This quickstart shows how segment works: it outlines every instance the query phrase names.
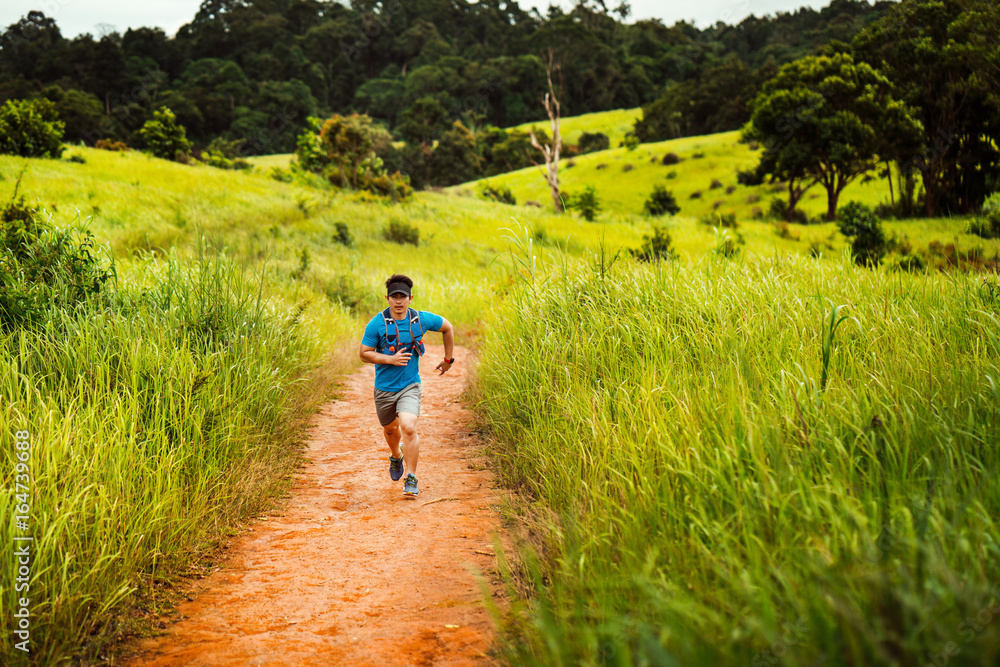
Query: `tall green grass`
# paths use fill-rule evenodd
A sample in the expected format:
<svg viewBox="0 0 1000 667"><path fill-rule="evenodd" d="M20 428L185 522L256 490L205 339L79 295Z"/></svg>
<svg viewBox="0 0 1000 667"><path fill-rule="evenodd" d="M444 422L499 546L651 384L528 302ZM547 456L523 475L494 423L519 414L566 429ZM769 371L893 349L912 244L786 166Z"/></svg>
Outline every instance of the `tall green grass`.
<svg viewBox="0 0 1000 667"><path fill-rule="evenodd" d="M994 664L1000 655L1000 479L1000 295L995 276L893 273L797 256L749 257L739 262L707 257L696 263L566 265L535 274L522 264L520 285L496 312L483 345L476 388L478 418L494 437L494 465L503 482L520 491L522 539L508 567L515 598L502 642L510 664L564 665L873 664Z"/></svg>
<svg viewBox="0 0 1000 667"><path fill-rule="evenodd" d="M116 639L135 630L132 611L159 613L163 603L161 587L169 583L231 526L261 510L285 485L299 458L294 422L323 392L305 375L325 362L333 342L347 337L354 320L342 311L328 312L322 328L304 320L303 308L290 307L270 296L270 286L227 257L204 251L192 263L172 258L143 262L121 275L121 289L71 310L57 310L38 328L16 328L0 337L0 437L2 456L0 509L7 519L0 527L0 539L10 550L15 532L14 433L31 432L30 476L32 552L30 593L14 594L12 557L0 571L0 652L8 658L49 665L101 656ZM31 599L31 656L13 649L14 609L18 596ZM326 370L344 369L335 363Z"/></svg>

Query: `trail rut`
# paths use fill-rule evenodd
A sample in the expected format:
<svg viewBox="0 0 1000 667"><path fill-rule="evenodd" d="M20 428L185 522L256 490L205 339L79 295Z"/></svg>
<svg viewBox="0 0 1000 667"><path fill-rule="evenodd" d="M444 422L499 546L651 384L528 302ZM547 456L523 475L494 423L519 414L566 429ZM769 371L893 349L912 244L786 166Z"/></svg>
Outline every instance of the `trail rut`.
<svg viewBox="0 0 1000 667"><path fill-rule="evenodd" d="M467 352L458 348L459 363L442 377L432 370L443 354L441 346L431 346L421 364L424 394L418 431L421 438L418 497L403 497L402 481L392 482L388 475L388 453L374 411L372 396L374 368L367 365L346 379L343 397L324 406L313 419L307 446L308 464L301 472L279 516L268 517L232 546L229 561L205 579L193 600L179 605L176 618L163 635L141 641L130 665L253 665L448 666L492 664L487 654L493 633L475 574L494 568L492 537L499 524L494 506L499 496L476 454L477 443L467 426L471 415L457 402L465 380Z"/></svg>

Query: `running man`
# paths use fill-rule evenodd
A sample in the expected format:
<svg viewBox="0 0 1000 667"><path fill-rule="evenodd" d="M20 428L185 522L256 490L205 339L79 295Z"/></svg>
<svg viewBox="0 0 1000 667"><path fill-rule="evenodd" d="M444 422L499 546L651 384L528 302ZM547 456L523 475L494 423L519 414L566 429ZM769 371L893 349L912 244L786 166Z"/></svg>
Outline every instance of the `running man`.
<svg viewBox="0 0 1000 667"><path fill-rule="evenodd" d="M408 473L404 482L404 494L418 495L416 471L419 458L419 438L417 432L417 422L420 412L421 388L419 370L419 357L424 353L423 334L429 331L440 331L443 335L445 358L435 368L441 376L453 366L454 332L452 324L442 317L431 312L411 310L413 280L404 275L395 274L386 281L386 300L389 307L373 317L366 326L359 353L363 362L376 364L374 396L376 410L390 454L389 474L393 481L398 481L404 473L404 453Z"/></svg>

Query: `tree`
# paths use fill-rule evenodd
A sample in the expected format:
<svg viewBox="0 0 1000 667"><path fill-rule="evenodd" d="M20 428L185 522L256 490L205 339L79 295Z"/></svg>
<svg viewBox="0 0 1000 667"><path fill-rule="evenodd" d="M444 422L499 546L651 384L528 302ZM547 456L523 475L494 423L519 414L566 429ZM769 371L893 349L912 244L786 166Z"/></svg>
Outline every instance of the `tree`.
<svg viewBox="0 0 1000 667"><path fill-rule="evenodd" d="M804 192L817 182L827 190L827 220L836 218L838 196L850 182L875 166L878 152L883 145L880 132L890 125L899 133L917 133L921 129L908 106L890 97L888 80L865 62L856 62L849 53L834 53L826 55L806 57L783 66L775 77L767 82L754 102L751 120L743 138L760 141L765 146L760 165L762 172L789 182L789 216Z"/></svg>
<svg viewBox="0 0 1000 667"><path fill-rule="evenodd" d="M400 125L398 129L399 133L404 140L410 143L430 145L435 137L444 132L447 112L443 105L435 97L426 96L417 100L402 112Z"/></svg>
<svg viewBox="0 0 1000 667"><path fill-rule="evenodd" d="M908 159L899 159L902 172L919 171L924 189L925 215L933 216L943 209L973 211L988 193L990 179L1000 178L1000 96L996 92L999 88L1000 56L996 36L1000 26L1000 6L989 0L905 0L892 5L887 15L856 36L853 45L858 57L884 71L898 89L900 97L915 109L923 127L919 149Z"/></svg>
<svg viewBox="0 0 1000 667"><path fill-rule="evenodd" d="M186 136L185 128L177 123L174 113L168 108L161 108L154 112L153 117L145 123L139 132L148 149L157 157L170 160L176 160L180 155L185 154L191 149L191 145Z"/></svg>
<svg viewBox="0 0 1000 667"><path fill-rule="evenodd" d="M64 139L69 142L86 141L92 131L100 126L103 116L103 106L97 98L89 93L73 88L65 90L55 84L48 87L43 91L43 95L54 103L57 116L65 123L65 130Z"/></svg>
<svg viewBox="0 0 1000 667"><path fill-rule="evenodd" d="M548 90L543 99L543 104L550 119L553 134L551 142L546 144L541 144L532 128L530 135L532 145L542 153L546 164L546 179L550 188L556 212L563 212L563 207L559 192L558 171L558 164L562 143L560 129L560 105L553 88L552 75L555 60L554 51L550 48L548 52L548 59L546 67Z"/></svg>
<svg viewBox="0 0 1000 667"><path fill-rule="evenodd" d="M670 85L659 98L642 107L642 117L635 121L635 134L646 143L687 136L693 136L737 129L750 119L749 106L765 81L777 71L770 62L752 72L738 57L732 56L719 65L706 69L702 76Z"/></svg>
<svg viewBox="0 0 1000 667"><path fill-rule="evenodd" d="M430 170L435 185L448 186L474 180L482 174L482 161L477 153L476 140L472 133L457 119L450 130L442 135L430 159Z"/></svg>
<svg viewBox="0 0 1000 667"><path fill-rule="evenodd" d="M362 171L362 164L374 156L374 149L385 130L373 124L372 119L366 115L353 114L349 116L334 115L324 122L320 131L320 144L324 152L324 163L330 179L339 183L343 187L357 188Z"/></svg>
<svg viewBox="0 0 1000 667"><path fill-rule="evenodd" d="M0 154L9 154L24 157L35 157L58 158L63 150L61 143L65 127L64 123L59 119L53 103L46 99L32 99L30 100L8 100L0 109Z"/></svg>

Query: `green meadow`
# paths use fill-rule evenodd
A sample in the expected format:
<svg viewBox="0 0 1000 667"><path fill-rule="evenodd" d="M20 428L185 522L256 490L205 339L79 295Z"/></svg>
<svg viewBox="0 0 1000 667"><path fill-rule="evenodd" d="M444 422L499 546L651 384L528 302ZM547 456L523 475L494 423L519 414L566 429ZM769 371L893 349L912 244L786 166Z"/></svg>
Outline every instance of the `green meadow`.
<svg viewBox="0 0 1000 667"><path fill-rule="evenodd" d="M707 664L765 656L768 664L795 664L825 656L835 664L890 663L888 656L936 649L963 616L981 607L996 555L998 490L989 463L997 459L997 288L995 274L909 273L854 268L832 223L778 227L754 213L776 195L769 186L738 187L734 170L751 166L755 153L728 133L579 156L561 172L569 193L594 184L605 209L594 223L554 211L537 168L489 179L515 190L517 206L481 200L474 182L393 205L364 193L338 192L310 175L279 182L268 174L288 156L254 158L259 168L238 173L74 146L59 161L0 157L0 203L15 192L57 227L86 227L94 233L98 255L118 273L114 286L70 308L54 309L44 325L0 331L0 407L5 511L16 509L14 432L30 431L32 501L35 664L94 660L165 612L184 577L208 565L220 540L272 505L300 463L301 421L336 391L336 378L354 368L361 326L382 304L381 283L397 270L415 277L415 306L446 315L481 355L474 399L499 479L517 491L508 512L511 533L529 530L503 563L513 602L502 622L501 648L509 664ZM935 240L997 253L1000 243L967 236L963 219L888 221L887 228L920 249ZM646 266L617 251L638 247L655 223L667 224L680 259ZM745 250L730 260L716 255L712 213L734 213ZM651 219L640 212L654 182L672 189L683 211L673 218ZM0 571L1 650L10 656L15 602L10 568ZM568 132L630 128L629 111L564 121ZM888 197L884 183L853 184L841 198L874 204ZM970 655L998 645L986 628L961 648ZM835 304L851 317L827 337L826 323ZM788 626L805 639L778 656ZM826 208L819 195L802 203L812 218ZM394 228L419 234L418 244L402 243ZM811 242L823 244L820 258L806 257ZM666 152L678 153L679 164L663 166ZM7 524L0 535L10 545L15 527Z"/></svg>
<svg viewBox="0 0 1000 667"><path fill-rule="evenodd" d="M737 184L737 170L751 169L759 159L759 153L740 141L738 131L641 145L632 152L622 147L561 160L559 175L563 197L581 193L587 186L594 186L603 210L594 223L632 224L646 228L653 222L668 225L677 252L693 260L716 242L712 224L723 214L735 215L748 248L761 252L784 251L806 253L813 242L822 244L824 252L836 254L845 244L834 223L821 221L827 207L825 190L818 184L809 189L797 208L805 212L813 225L790 224L785 236L767 216L771 199L778 197L788 200L785 186L774 184L748 186ZM906 240L916 249L925 249L934 241L964 249L979 248L990 258L1000 250L1000 241L986 240L966 233L966 217L884 221L886 230L902 241ZM482 182L509 188L520 206L530 201L552 211L552 199L541 165L450 188L449 192L475 197ZM890 201L889 185L885 178L865 182L858 178L840 194L840 206L854 200L871 206ZM644 204L657 184L670 189L682 211L675 216L652 219L644 214ZM681 162L664 166L663 157L672 152ZM613 119L620 112L607 112Z"/></svg>
<svg viewBox="0 0 1000 667"><path fill-rule="evenodd" d="M641 117L642 112L640 108L634 108L597 112L562 118L560 128L564 143L576 145L582 132L602 133L608 136L612 147L617 146L623 141L626 134L632 132L635 121ZM551 122L547 119L523 124L506 129L510 130L529 131L532 127L536 127L551 135Z"/></svg>

